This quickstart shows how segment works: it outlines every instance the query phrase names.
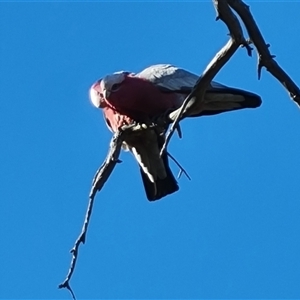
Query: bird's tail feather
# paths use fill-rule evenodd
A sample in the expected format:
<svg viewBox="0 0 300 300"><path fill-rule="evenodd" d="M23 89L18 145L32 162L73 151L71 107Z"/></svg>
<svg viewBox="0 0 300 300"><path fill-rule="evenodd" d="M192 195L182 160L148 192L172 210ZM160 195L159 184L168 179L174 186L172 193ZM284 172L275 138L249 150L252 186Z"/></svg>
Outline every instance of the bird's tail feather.
<svg viewBox="0 0 300 300"><path fill-rule="evenodd" d="M262 102L260 96L250 92L233 88L218 88L216 89L211 89L206 91L205 97L205 101L203 110L196 114L190 116L193 117L218 114L229 111L237 110L247 108L256 108L260 106Z"/></svg>
<svg viewBox="0 0 300 300"><path fill-rule="evenodd" d="M126 142L129 150L131 151L139 165L143 182L148 200L152 201L157 200L167 195L177 191L179 188L169 166L167 153L160 156L160 151L164 141L164 136L153 130L146 130L126 138Z"/></svg>
<svg viewBox="0 0 300 300"><path fill-rule="evenodd" d="M165 196L171 194L175 192L179 189L177 182L169 166L167 154L165 153L162 157L163 162L165 167L166 177L162 179L158 177L152 182L144 171L140 168L141 175L143 182L146 194L149 201L154 201L160 199Z"/></svg>

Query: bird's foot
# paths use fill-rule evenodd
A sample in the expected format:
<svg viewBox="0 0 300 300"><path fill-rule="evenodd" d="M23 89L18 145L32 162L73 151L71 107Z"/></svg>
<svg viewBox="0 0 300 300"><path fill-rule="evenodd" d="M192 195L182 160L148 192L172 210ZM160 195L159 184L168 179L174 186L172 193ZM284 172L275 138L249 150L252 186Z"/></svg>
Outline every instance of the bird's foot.
<svg viewBox="0 0 300 300"><path fill-rule="evenodd" d="M164 135L167 131L169 126L173 121L169 116L172 111L174 111L173 109L169 109L161 115L157 117L153 120L157 127L161 129L161 131ZM175 128L180 138L182 137L182 132L179 124L177 124L177 126Z"/></svg>
<svg viewBox="0 0 300 300"><path fill-rule="evenodd" d="M156 125L151 122L145 123L147 122L141 122L133 121L131 124L127 125L123 125L120 129L121 131L125 131L127 130L136 132L137 131L146 130L154 127Z"/></svg>

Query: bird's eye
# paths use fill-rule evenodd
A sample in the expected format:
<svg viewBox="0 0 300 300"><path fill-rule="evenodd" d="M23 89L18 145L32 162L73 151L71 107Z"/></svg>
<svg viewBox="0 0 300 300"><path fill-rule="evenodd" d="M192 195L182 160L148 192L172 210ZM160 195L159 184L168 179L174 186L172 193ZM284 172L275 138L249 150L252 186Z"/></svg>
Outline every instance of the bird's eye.
<svg viewBox="0 0 300 300"><path fill-rule="evenodd" d="M111 88L111 92L112 90L113 92L118 90L120 88L121 84L122 83L115 83L117 84L113 84Z"/></svg>
<svg viewBox="0 0 300 300"><path fill-rule="evenodd" d="M103 93L97 92L97 95L101 98L103 98Z"/></svg>

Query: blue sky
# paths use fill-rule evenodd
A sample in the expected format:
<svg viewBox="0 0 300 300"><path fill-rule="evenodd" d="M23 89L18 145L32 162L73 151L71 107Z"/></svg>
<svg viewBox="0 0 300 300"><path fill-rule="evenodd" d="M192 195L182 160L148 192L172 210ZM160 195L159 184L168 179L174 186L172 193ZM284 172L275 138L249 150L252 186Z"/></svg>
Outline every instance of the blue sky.
<svg viewBox="0 0 300 300"><path fill-rule="evenodd" d="M263 104L260 108L182 121L183 139L173 138L169 150L187 170L192 179L180 178L180 192L153 203L147 202L137 166L130 154L122 152L123 163L117 166L109 181L96 199L86 244L80 248L79 259L71 284L78 298L295 298L300 298L300 221L299 177L300 159L300 112L279 83L266 70L258 82L256 71L256 53L250 59L241 48L217 76L216 80L227 85L245 89L262 95ZM69 252L81 229L92 177L106 155L111 135L104 123L101 112L91 106L87 90L95 80L109 73L120 70L138 71L154 63L171 63L200 74L213 56L227 40L227 29L223 23L214 21L215 13L211 3L207 2L104 2L74 3L0 2L0 100L1 136L0 235L2 243L0 250L0 298L71 299L68 290L57 290L57 285L64 279L71 259ZM299 2L249 2L255 18L280 65L300 84Z"/></svg>

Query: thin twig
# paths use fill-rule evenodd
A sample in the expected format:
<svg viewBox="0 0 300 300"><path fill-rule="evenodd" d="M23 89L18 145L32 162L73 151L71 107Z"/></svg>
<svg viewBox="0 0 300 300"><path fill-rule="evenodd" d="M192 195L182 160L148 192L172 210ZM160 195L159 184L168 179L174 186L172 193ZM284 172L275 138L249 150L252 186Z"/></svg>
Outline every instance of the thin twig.
<svg viewBox="0 0 300 300"><path fill-rule="evenodd" d="M177 177L177 178L181 178L180 177L183 172L190 181L191 179L191 178L186 171L175 158L176 157L173 157L168 151L167 154L175 163L178 167L179 167L180 171Z"/></svg>
<svg viewBox="0 0 300 300"><path fill-rule="evenodd" d="M103 186L109 177L115 166L119 162L118 158L120 153L121 146L124 138L124 134L133 127L128 126L114 134L110 143L110 146L108 154L104 162L101 166L97 171L94 177L92 184L91 190L89 196L89 200L87 209L83 225L81 232L74 245L70 252L72 253L72 257L68 273L64 281L59 286L59 288L67 288L72 295L73 299L76 299L75 295L70 285L70 281L72 276L75 269L76 263L78 257L79 247L81 243L85 244L87 231L93 207L95 196L97 192L101 190Z"/></svg>

